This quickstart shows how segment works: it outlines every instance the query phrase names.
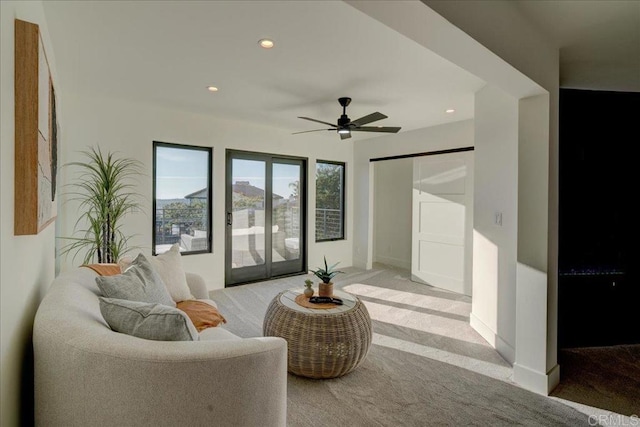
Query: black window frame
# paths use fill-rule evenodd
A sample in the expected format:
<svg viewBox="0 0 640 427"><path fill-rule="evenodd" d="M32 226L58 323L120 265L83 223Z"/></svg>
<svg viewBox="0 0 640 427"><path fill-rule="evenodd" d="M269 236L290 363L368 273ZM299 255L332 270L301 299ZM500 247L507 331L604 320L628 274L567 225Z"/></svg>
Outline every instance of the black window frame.
<svg viewBox="0 0 640 427"><path fill-rule="evenodd" d="M156 216L157 212L156 193L157 187L156 180L157 148L167 148L182 149L205 152L208 154L207 175L207 198L208 198L206 219L207 223L207 248L202 250L186 251L181 252L181 255L191 255L209 253L213 253L212 239L213 229L212 225L213 199L212 183L213 167L213 147L200 146L165 142L157 141L153 141L153 151L152 155L153 161L152 192L152 255L159 255L156 251Z"/></svg>
<svg viewBox="0 0 640 427"><path fill-rule="evenodd" d="M346 166L346 162L327 160L323 160L317 159L316 162L315 177L316 193L315 208L316 220L315 241L316 243L323 242L327 242L345 240L346 238ZM317 201L317 173L319 164L327 164L342 167L341 181L340 186L341 196L340 200L341 204L340 214L341 220L341 237L335 237L322 239L318 239L317 220L317 212L318 208Z"/></svg>

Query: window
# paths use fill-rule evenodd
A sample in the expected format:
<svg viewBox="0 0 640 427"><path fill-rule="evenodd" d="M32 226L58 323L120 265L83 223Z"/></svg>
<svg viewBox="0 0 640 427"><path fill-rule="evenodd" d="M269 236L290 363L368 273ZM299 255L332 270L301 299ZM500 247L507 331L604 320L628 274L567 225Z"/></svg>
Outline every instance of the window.
<svg viewBox="0 0 640 427"><path fill-rule="evenodd" d="M166 252L174 243L179 243L182 254L211 253L211 196L212 148L172 144L153 141L153 207L154 215L152 251L154 255Z"/></svg>
<svg viewBox="0 0 640 427"><path fill-rule="evenodd" d="M345 163L325 161L318 160L316 164L316 241L327 241L344 239L344 204Z"/></svg>

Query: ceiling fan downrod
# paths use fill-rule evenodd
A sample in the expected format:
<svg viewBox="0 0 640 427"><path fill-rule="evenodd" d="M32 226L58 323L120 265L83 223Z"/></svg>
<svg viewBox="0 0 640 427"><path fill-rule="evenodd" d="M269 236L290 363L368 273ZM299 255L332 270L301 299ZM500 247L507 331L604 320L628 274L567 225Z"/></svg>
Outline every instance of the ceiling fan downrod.
<svg viewBox="0 0 640 427"><path fill-rule="evenodd" d="M346 114L346 107L350 104L351 100L351 98L347 97L342 97L338 99L338 100L340 104L343 108L343 112L341 116L337 121L337 125L341 128L348 130L347 126L350 122L350 120ZM343 132L341 133L345 133L347 132Z"/></svg>

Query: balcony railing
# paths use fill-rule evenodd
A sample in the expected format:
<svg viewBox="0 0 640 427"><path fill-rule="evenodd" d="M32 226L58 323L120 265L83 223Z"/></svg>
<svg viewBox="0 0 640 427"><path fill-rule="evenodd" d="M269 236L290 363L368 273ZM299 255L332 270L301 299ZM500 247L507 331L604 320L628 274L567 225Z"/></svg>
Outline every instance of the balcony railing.
<svg viewBox="0 0 640 427"><path fill-rule="evenodd" d="M155 222L155 241L156 245L173 244L180 241L181 234L189 234L194 230L207 230L207 210L203 207L185 207L183 208L160 208L156 209Z"/></svg>
<svg viewBox="0 0 640 427"><path fill-rule="evenodd" d="M155 227L156 245L179 243L181 234L189 234L194 230L207 230L206 222L206 208L197 207L193 208L156 208ZM327 240L344 238L341 209L327 209L317 208L315 221L316 227L316 240ZM287 235L295 236L299 234L298 208L289 208L286 213L281 213L282 217L274 218L274 222L282 222L283 229L287 231Z"/></svg>
<svg viewBox="0 0 640 427"><path fill-rule="evenodd" d="M343 234L342 215L340 209L326 209L316 208L316 240L321 240L340 239L344 237Z"/></svg>

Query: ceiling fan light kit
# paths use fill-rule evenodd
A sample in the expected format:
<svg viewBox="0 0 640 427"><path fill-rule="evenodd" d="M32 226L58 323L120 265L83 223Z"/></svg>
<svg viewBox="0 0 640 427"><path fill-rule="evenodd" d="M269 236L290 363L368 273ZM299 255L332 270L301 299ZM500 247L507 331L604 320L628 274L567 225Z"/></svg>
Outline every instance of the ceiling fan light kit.
<svg viewBox="0 0 640 427"><path fill-rule="evenodd" d="M351 102L351 98L347 97L342 97L337 100L343 108L342 114L338 119L336 124L331 123L307 117L297 116L299 118L327 125L332 127L325 129L320 129L298 132L294 132L294 134L322 131L331 131L336 130L342 139L351 138L351 132L357 131L366 132L398 133L401 127L369 126L363 126L363 125L387 118L387 116L379 112L375 112L353 121L346 115L346 108Z"/></svg>

